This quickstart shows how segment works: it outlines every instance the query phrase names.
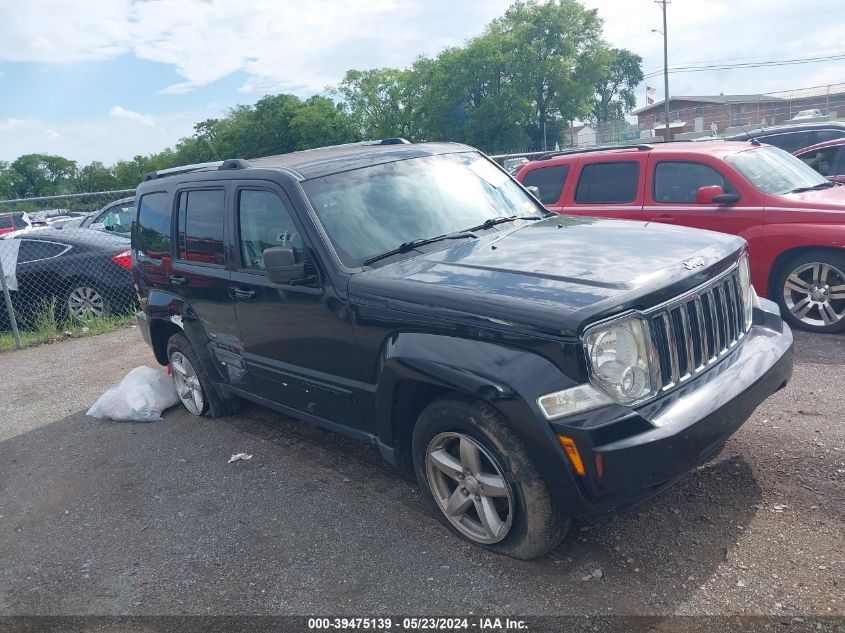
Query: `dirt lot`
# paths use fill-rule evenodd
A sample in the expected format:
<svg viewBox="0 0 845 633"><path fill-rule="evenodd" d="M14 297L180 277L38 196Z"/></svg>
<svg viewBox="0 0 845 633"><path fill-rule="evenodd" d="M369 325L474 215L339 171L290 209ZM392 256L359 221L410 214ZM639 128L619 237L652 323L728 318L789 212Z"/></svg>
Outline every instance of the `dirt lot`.
<svg viewBox="0 0 845 633"><path fill-rule="evenodd" d="M83 413L99 394L134 366L155 363L135 328L0 355L0 614L393 614L496 613L545 614L845 614L845 338L798 334L796 372L791 385L768 400L730 442L720 458L639 510L615 517L577 523L561 548L538 562L522 562L493 555L455 539L424 511L415 487L395 475L374 450L255 407L225 420L197 419L176 407L159 423L112 423L87 418ZM255 455L251 461L227 464L230 455L242 451Z"/></svg>

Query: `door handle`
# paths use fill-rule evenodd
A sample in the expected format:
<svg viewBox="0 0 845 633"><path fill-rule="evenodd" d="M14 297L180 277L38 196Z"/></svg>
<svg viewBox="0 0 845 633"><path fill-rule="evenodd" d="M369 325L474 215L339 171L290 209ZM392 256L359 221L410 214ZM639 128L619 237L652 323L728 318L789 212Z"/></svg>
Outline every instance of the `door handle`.
<svg viewBox="0 0 845 633"><path fill-rule="evenodd" d="M237 298L246 300L254 298L255 294L255 290L246 290L236 287L232 289L232 294Z"/></svg>
<svg viewBox="0 0 845 633"><path fill-rule="evenodd" d="M168 278L169 282L175 285L183 285L187 283L187 279L185 277L175 276L169 276Z"/></svg>

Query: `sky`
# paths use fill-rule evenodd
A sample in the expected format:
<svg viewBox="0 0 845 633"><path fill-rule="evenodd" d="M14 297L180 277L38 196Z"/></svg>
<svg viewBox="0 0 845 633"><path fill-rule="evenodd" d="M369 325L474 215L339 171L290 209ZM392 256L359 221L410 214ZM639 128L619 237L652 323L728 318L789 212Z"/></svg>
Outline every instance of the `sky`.
<svg viewBox="0 0 845 633"><path fill-rule="evenodd" d="M191 133L194 122L221 115L235 104L252 104L266 93L289 92L306 97L337 84L349 68L405 67L421 55L435 55L445 47L463 44L508 8L507 0L165 0L0 0L0 160L11 160L24 153L41 152L59 154L83 163L98 160L109 165L120 159L159 151ZM672 0L668 7L669 67L715 62L762 61L842 55L842 0L816 0L805 5L791 0ZM671 95L769 92L845 81L845 60L788 66L671 74ZM645 73L663 71L663 42L661 9L653 0L581 0L605 19L604 37L612 45L641 54ZM663 97L662 74L646 80ZM642 106L645 98L645 82L637 92Z"/></svg>

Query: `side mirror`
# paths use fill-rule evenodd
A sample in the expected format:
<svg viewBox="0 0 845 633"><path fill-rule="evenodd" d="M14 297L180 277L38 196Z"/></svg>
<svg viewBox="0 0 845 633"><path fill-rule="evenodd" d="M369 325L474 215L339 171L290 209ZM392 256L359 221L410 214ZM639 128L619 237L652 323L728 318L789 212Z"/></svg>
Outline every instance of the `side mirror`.
<svg viewBox="0 0 845 633"><path fill-rule="evenodd" d="M277 246L263 250L263 258L266 276L274 283L284 284L301 279L305 277L305 267L303 262L297 263L295 251L293 247L289 246Z"/></svg>
<svg viewBox="0 0 845 633"><path fill-rule="evenodd" d="M730 193L725 193L723 189L720 185L711 185L701 187L697 190L695 198L696 204L733 204L739 201L740 198L738 194Z"/></svg>
<svg viewBox="0 0 845 633"><path fill-rule="evenodd" d="M528 186L527 185L526 190L534 196L538 201L540 198L540 191L538 187L536 186Z"/></svg>

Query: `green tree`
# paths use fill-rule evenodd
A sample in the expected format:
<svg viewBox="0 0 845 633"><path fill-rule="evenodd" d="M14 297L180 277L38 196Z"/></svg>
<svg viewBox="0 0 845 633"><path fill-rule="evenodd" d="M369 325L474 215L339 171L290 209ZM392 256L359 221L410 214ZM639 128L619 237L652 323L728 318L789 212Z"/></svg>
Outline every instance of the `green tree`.
<svg viewBox="0 0 845 633"><path fill-rule="evenodd" d="M608 72L596 82L591 115L594 120L601 122L620 119L633 110L636 104L635 88L643 81L642 58L634 53L624 49L609 49L606 53L608 60Z"/></svg>
<svg viewBox="0 0 845 633"><path fill-rule="evenodd" d="M111 170L98 161L94 161L78 170L72 179L72 187L75 192L95 192L111 190L117 188L117 180L114 174Z"/></svg>
<svg viewBox="0 0 845 633"><path fill-rule="evenodd" d="M0 161L0 199L9 199L14 197L14 190L12 186L11 175L9 169L9 163L6 161Z"/></svg>
<svg viewBox="0 0 845 633"><path fill-rule="evenodd" d="M8 184L14 197L25 197L49 195L57 195L69 192L71 188L70 183L76 171L76 163L63 157L44 154L30 154L21 156L11 163L8 168Z"/></svg>
<svg viewBox="0 0 845 633"><path fill-rule="evenodd" d="M511 47L506 61L516 89L531 99L536 113L527 132L532 136L534 147L543 147L551 142L550 127L556 134L562 122L586 117L589 113L595 85L606 69L606 56L601 54L604 47L601 37L601 21L596 10L587 10L575 0L550 0L546 2L529 0L517 2L508 9L503 17L492 22L485 36L503 38Z"/></svg>
<svg viewBox="0 0 845 633"><path fill-rule="evenodd" d="M333 93L343 98L348 105L350 118L358 133L365 139L375 139L395 137L416 138L418 133L415 123L415 112L416 108L411 71L391 68L378 68L363 71L349 70Z"/></svg>
<svg viewBox="0 0 845 633"><path fill-rule="evenodd" d="M308 99L293 117L290 124L297 137L296 149L307 149L327 145L333 145L351 142L359 139L356 129L343 104L336 104L329 98L315 95Z"/></svg>

